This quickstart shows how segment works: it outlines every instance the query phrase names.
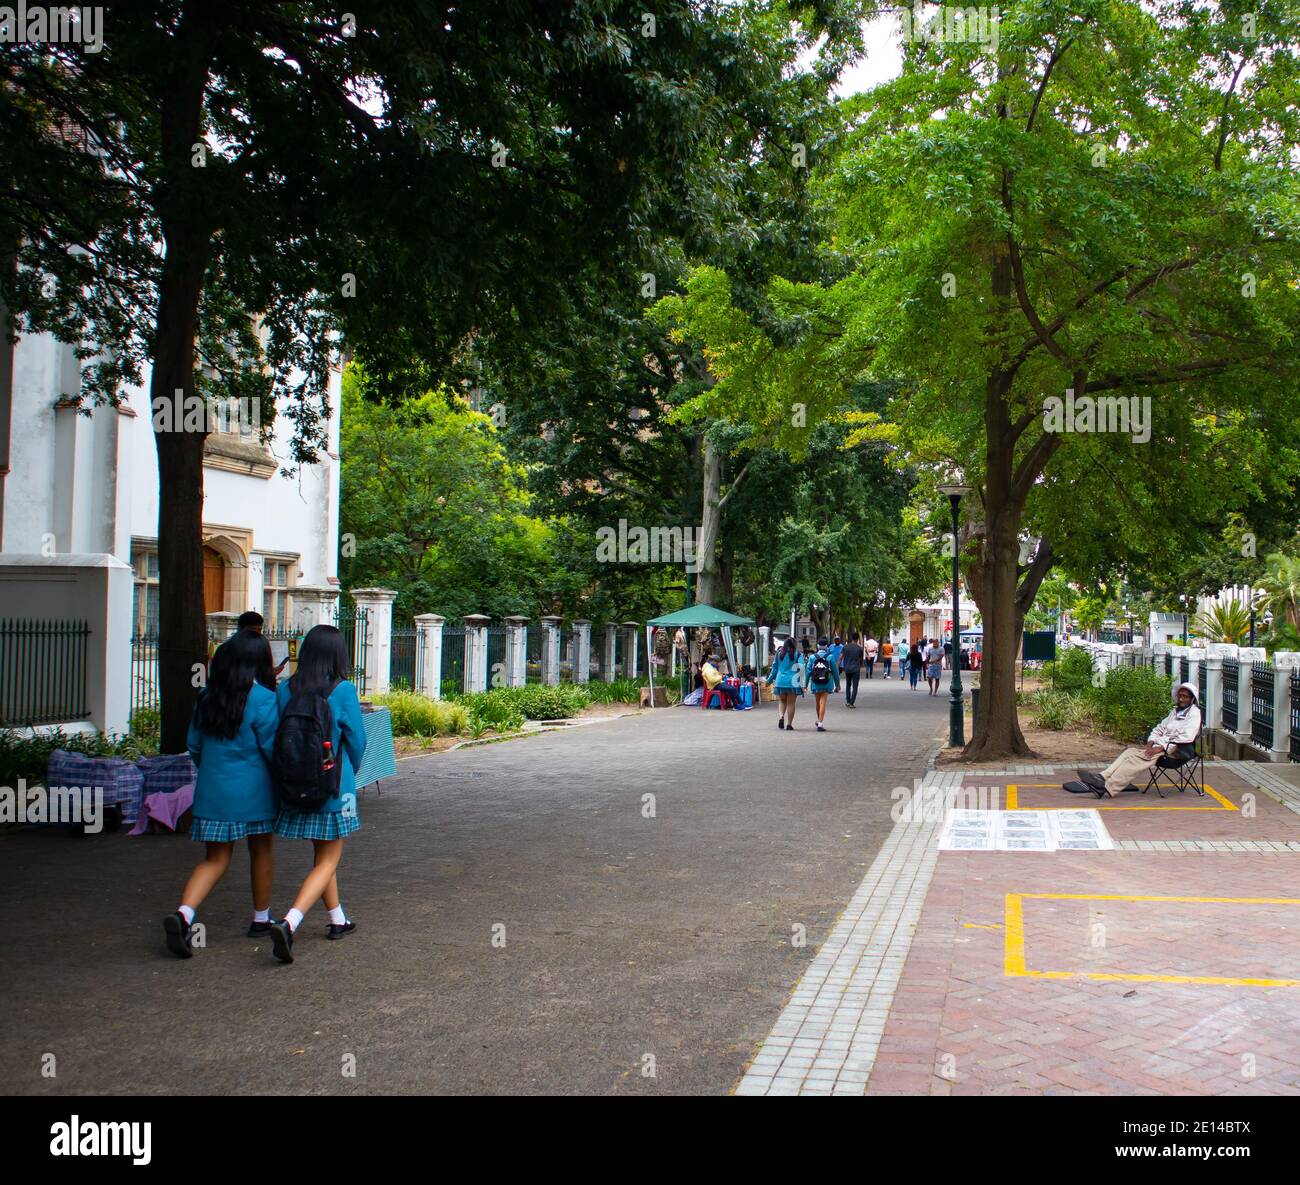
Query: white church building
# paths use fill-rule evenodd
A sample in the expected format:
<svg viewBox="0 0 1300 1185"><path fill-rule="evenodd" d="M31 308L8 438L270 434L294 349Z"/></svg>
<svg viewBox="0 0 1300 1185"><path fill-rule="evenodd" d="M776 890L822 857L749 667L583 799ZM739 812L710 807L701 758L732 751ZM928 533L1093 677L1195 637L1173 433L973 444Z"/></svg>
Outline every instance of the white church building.
<svg viewBox="0 0 1300 1185"><path fill-rule="evenodd" d="M159 482L147 387L132 389L121 406L78 407L79 363L73 348L43 334L0 343L0 727L64 725L126 732L133 691L133 636L138 649L156 630L159 597L157 525ZM341 370L331 371L329 445L318 461L286 477L291 426L280 420L268 444L234 421L206 438L204 467L204 609L206 613L262 612L268 631L282 631L319 621L337 599L339 496L338 415Z"/></svg>

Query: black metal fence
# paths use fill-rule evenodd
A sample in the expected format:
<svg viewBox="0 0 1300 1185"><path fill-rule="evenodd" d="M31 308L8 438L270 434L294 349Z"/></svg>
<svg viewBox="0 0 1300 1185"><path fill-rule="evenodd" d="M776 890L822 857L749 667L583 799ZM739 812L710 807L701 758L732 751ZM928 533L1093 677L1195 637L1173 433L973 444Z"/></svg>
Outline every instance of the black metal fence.
<svg viewBox="0 0 1300 1185"><path fill-rule="evenodd" d="M1253 744L1266 750L1272 750L1274 735L1274 704L1275 672L1272 666L1264 662L1254 662L1251 671L1251 719L1250 736Z"/></svg>
<svg viewBox="0 0 1300 1185"><path fill-rule="evenodd" d="M1189 681L1190 675L1190 662L1188 656L1181 656L1179 660L1179 679L1180 683Z"/></svg>
<svg viewBox="0 0 1300 1185"><path fill-rule="evenodd" d="M17 726L56 723L85 719L89 714L87 695L87 653L90 628L86 620L23 620L0 619L0 726Z"/></svg>
<svg viewBox="0 0 1300 1185"><path fill-rule="evenodd" d="M526 628L526 682L533 682L540 683L542 679L542 664L545 630L540 624L530 624Z"/></svg>
<svg viewBox="0 0 1300 1185"><path fill-rule="evenodd" d="M441 689L443 696L461 693L464 687L465 643L464 622L460 619L448 619L444 625L442 641L442 655L440 677Z"/></svg>
<svg viewBox="0 0 1300 1185"><path fill-rule="evenodd" d="M487 689L506 686L506 626L487 626Z"/></svg>
<svg viewBox="0 0 1300 1185"><path fill-rule="evenodd" d="M353 659L353 680L360 695L365 696L368 690L366 674L369 644L368 610L352 604L342 604L336 607L335 624L344 636L344 641Z"/></svg>
<svg viewBox="0 0 1300 1185"><path fill-rule="evenodd" d="M1239 670L1239 660L1231 658L1224 658L1222 670L1223 692L1222 719L1224 729L1234 733L1238 730Z"/></svg>
<svg viewBox="0 0 1300 1185"><path fill-rule="evenodd" d="M1291 673L1289 684L1289 759L1293 762L1300 762L1300 670L1296 670Z"/></svg>
<svg viewBox="0 0 1300 1185"><path fill-rule="evenodd" d="M395 619L392 624L390 649L389 680L390 688L394 690L415 690L418 659L419 634L413 619Z"/></svg>
<svg viewBox="0 0 1300 1185"><path fill-rule="evenodd" d="M1207 675L1208 663L1204 658L1198 665L1198 700L1203 716L1206 710L1207 686Z"/></svg>

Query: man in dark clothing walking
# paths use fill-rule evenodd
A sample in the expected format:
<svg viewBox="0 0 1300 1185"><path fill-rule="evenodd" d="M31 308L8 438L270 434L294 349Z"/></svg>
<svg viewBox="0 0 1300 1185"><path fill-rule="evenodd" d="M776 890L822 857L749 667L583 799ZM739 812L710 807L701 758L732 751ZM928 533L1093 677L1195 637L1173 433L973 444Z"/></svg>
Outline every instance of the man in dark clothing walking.
<svg viewBox="0 0 1300 1185"><path fill-rule="evenodd" d="M850 640L842 649L839 660L840 670L844 678L846 705L852 708L855 704L864 657L864 649L859 643L859 635L855 632L850 634Z"/></svg>

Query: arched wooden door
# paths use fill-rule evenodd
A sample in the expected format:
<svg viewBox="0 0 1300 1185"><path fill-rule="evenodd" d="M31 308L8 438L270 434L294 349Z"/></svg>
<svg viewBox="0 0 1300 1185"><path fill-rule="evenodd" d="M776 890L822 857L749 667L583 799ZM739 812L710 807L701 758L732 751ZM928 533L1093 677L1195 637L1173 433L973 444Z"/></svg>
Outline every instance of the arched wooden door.
<svg viewBox="0 0 1300 1185"><path fill-rule="evenodd" d="M225 562L222 556L215 549L205 546L203 550L203 569L204 609L205 613L221 612L224 608Z"/></svg>

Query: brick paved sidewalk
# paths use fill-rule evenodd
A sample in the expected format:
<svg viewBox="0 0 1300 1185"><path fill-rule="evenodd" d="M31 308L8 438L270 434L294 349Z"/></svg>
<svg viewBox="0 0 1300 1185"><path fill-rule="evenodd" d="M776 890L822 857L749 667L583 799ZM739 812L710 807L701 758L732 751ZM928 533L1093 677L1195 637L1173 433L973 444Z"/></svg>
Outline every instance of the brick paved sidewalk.
<svg viewBox="0 0 1300 1185"><path fill-rule="evenodd" d="M1207 797L1136 795L1101 801L1064 794L1059 783L1073 771L978 774L961 781L989 792L997 809L1098 808L1119 849L1113 852L937 853L937 822L900 824L878 860L737 1089L737 1093L1004 1094L1300 1094L1300 814L1275 799L1277 771L1211 763L1206 772ZM881 916L893 903L889 966L879 960ZM956 785L960 778L950 770L931 777L931 785Z"/></svg>

